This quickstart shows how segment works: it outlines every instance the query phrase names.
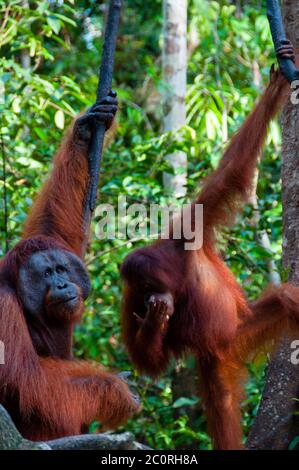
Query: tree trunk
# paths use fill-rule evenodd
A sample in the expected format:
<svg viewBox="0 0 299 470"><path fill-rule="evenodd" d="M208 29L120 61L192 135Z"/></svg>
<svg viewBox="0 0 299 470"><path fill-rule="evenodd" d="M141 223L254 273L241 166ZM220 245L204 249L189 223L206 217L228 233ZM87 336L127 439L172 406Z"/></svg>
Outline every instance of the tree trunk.
<svg viewBox="0 0 299 470"><path fill-rule="evenodd" d="M291 345L292 341L299 338L299 334L294 333L283 339L272 359L268 368L264 392L258 414L248 440L247 447L251 449L287 449L293 437L299 434L299 418L295 414L296 403L295 399L298 395L299 389L299 365L291 364ZM283 261L284 267L288 272L290 281L299 286L299 141L298 133L299 119L299 107L289 102L285 107L282 118L283 135L282 186L283 210ZM298 0L284 0L284 14L287 34L297 49L299 49L299 5Z"/></svg>
<svg viewBox="0 0 299 470"><path fill-rule="evenodd" d="M176 131L185 125L186 117L186 109L185 105L186 91L187 50L187 0L163 0L164 41L163 42L163 73L165 85L164 98L164 132ZM187 171L187 157L184 152L178 151L166 157L173 168L174 174L164 173L164 185L171 195L178 197L183 197L186 193Z"/></svg>

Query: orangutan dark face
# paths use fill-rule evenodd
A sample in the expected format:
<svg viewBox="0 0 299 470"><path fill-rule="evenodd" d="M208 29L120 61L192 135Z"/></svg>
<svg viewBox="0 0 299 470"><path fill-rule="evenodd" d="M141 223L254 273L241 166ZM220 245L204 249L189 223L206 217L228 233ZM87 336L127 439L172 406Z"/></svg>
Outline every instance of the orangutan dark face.
<svg viewBox="0 0 299 470"><path fill-rule="evenodd" d="M36 317L44 315L65 321L75 321L83 308L83 301L88 297L90 290L90 283L88 275L83 263L78 257L71 253L61 250L47 250L37 252L31 255L27 263L20 268L18 290L25 311L31 316Z"/></svg>

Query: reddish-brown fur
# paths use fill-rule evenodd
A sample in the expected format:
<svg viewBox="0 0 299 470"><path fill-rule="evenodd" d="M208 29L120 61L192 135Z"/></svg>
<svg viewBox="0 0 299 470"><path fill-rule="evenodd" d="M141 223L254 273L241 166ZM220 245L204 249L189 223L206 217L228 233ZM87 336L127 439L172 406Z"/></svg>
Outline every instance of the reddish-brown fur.
<svg viewBox="0 0 299 470"><path fill-rule="evenodd" d="M201 391L205 405L209 428L215 449L239 449L242 445L240 418L240 401L242 397L242 385L245 374L244 362L253 351L278 335L290 324L298 324L299 314L299 290L287 284L275 289L269 289L259 301L249 304L236 280L217 252L215 228L230 224L241 203L246 201L251 190L258 158L266 137L269 122L276 114L288 95L288 85L280 74L274 73L270 83L253 111L231 141L216 171L211 174L195 202L203 204L203 247L196 251L184 251L184 240L159 240L151 246L139 249L128 256L121 269L125 284L122 318L123 336L131 358L139 371L147 373L155 377L165 370L172 355L179 357L189 350L196 355L202 384ZM144 293L149 289L157 300L162 293L170 293L174 302L174 312L169 314L168 324L162 328L156 315L151 316L144 303Z"/></svg>
<svg viewBox="0 0 299 470"><path fill-rule="evenodd" d="M79 256L83 256L86 244L86 236L82 218L84 198L88 182L87 145L82 143L71 130L54 159L54 167L49 179L42 189L26 222L22 240L6 256L0 263L0 339L5 345L5 364L0 366L0 401L8 410L23 435L34 440L55 438L79 433L94 420L99 420L105 428L112 428L126 421L133 411L137 411L138 406L127 386L120 378L106 371L100 366L81 361L72 360L72 336L74 321L51 327L45 323L35 334L39 336L31 336L25 314L17 292L19 269L32 253L43 250L54 249L68 250ZM36 353L37 341L43 342L48 351L44 358Z"/></svg>

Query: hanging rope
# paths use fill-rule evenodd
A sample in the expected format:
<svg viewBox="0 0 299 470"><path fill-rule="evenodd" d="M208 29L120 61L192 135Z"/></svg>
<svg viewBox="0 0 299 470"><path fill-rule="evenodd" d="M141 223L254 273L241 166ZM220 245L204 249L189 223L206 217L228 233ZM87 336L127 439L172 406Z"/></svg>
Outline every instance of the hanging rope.
<svg viewBox="0 0 299 470"><path fill-rule="evenodd" d="M109 94L112 86L112 80L115 50L121 10L121 0L110 0L106 25L102 59L100 68L99 81L97 92L96 102L99 102ZM104 124L99 123L96 127L92 135L89 154L89 163L90 183L87 192L84 214L84 222L87 230L90 223L92 213L95 207L96 201L99 176L104 138L106 129Z"/></svg>
<svg viewBox="0 0 299 470"><path fill-rule="evenodd" d="M279 0L267 0L266 4L267 8L267 14L270 26L273 41L277 57L280 67L280 69L285 78L291 83L296 80L299 80L299 70L291 59L287 58L281 58L277 53L278 49L283 46L288 42L283 22Z"/></svg>

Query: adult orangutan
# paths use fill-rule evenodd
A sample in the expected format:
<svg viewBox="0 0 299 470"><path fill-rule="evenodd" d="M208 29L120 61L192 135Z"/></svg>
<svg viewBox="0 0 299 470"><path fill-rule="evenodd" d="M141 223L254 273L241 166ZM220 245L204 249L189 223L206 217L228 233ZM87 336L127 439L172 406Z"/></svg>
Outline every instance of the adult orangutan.
<svg viewBox="0 0 299 470"><path fill-rule="evenodd" d="M287 283L277 288L270 288L257 302L249 303L229 268L225 265L218 252L216 244L216 228L230 224L242 201L246 201L252 187L257 161L267 134L268 124L278 111L288 95L288 84L280 73L273 72L268 86L255 108L237 133L233 137L218 167L207 180L192 206L192 225L194 226L195 204L203 204L203 243L200 249L186 251L184 247L186 240L183 235L179 241L173 235L173 226L169 240L160 238L153 245L133 251L124 261L121 272L125 285L122 316L123 337L130 356L139 371L155 377L166 369L172 356L178 358L188 351L194 353L198 361L198 369L202 385L201 393L204 400L210 434L216 449L239 449L242 445L240 418L240 405L245 367L244 362L251 353L278 335L289 325L299 325L299 290ZM284 57L294 57L292 45L286 45L278 52Z"/></svg>
<svg viewBox="0 0 299 470"><path fill-rule="evenodd" d="M26 222L21 241L0 262L0 339L5 345L5 364L0 366L0 401L7 409L21 433L32 440L43 440L81 433L94 420L99 420L105 428L113 428L126 421L129 416L139 408L138 402L122 379L97 366L72 359L72 335L74 326L81 318L84 308L84 301L90 292L90 284L87 272L82 260L86 245L86 235L83 225L83 214L86 190L89 181L88 152L91 130L99 121L104 122L109 129L117 109L116 93L111 93L105 100L89 109L87 113L76 120L55 158L52 173L42 189Z"/></svg>

